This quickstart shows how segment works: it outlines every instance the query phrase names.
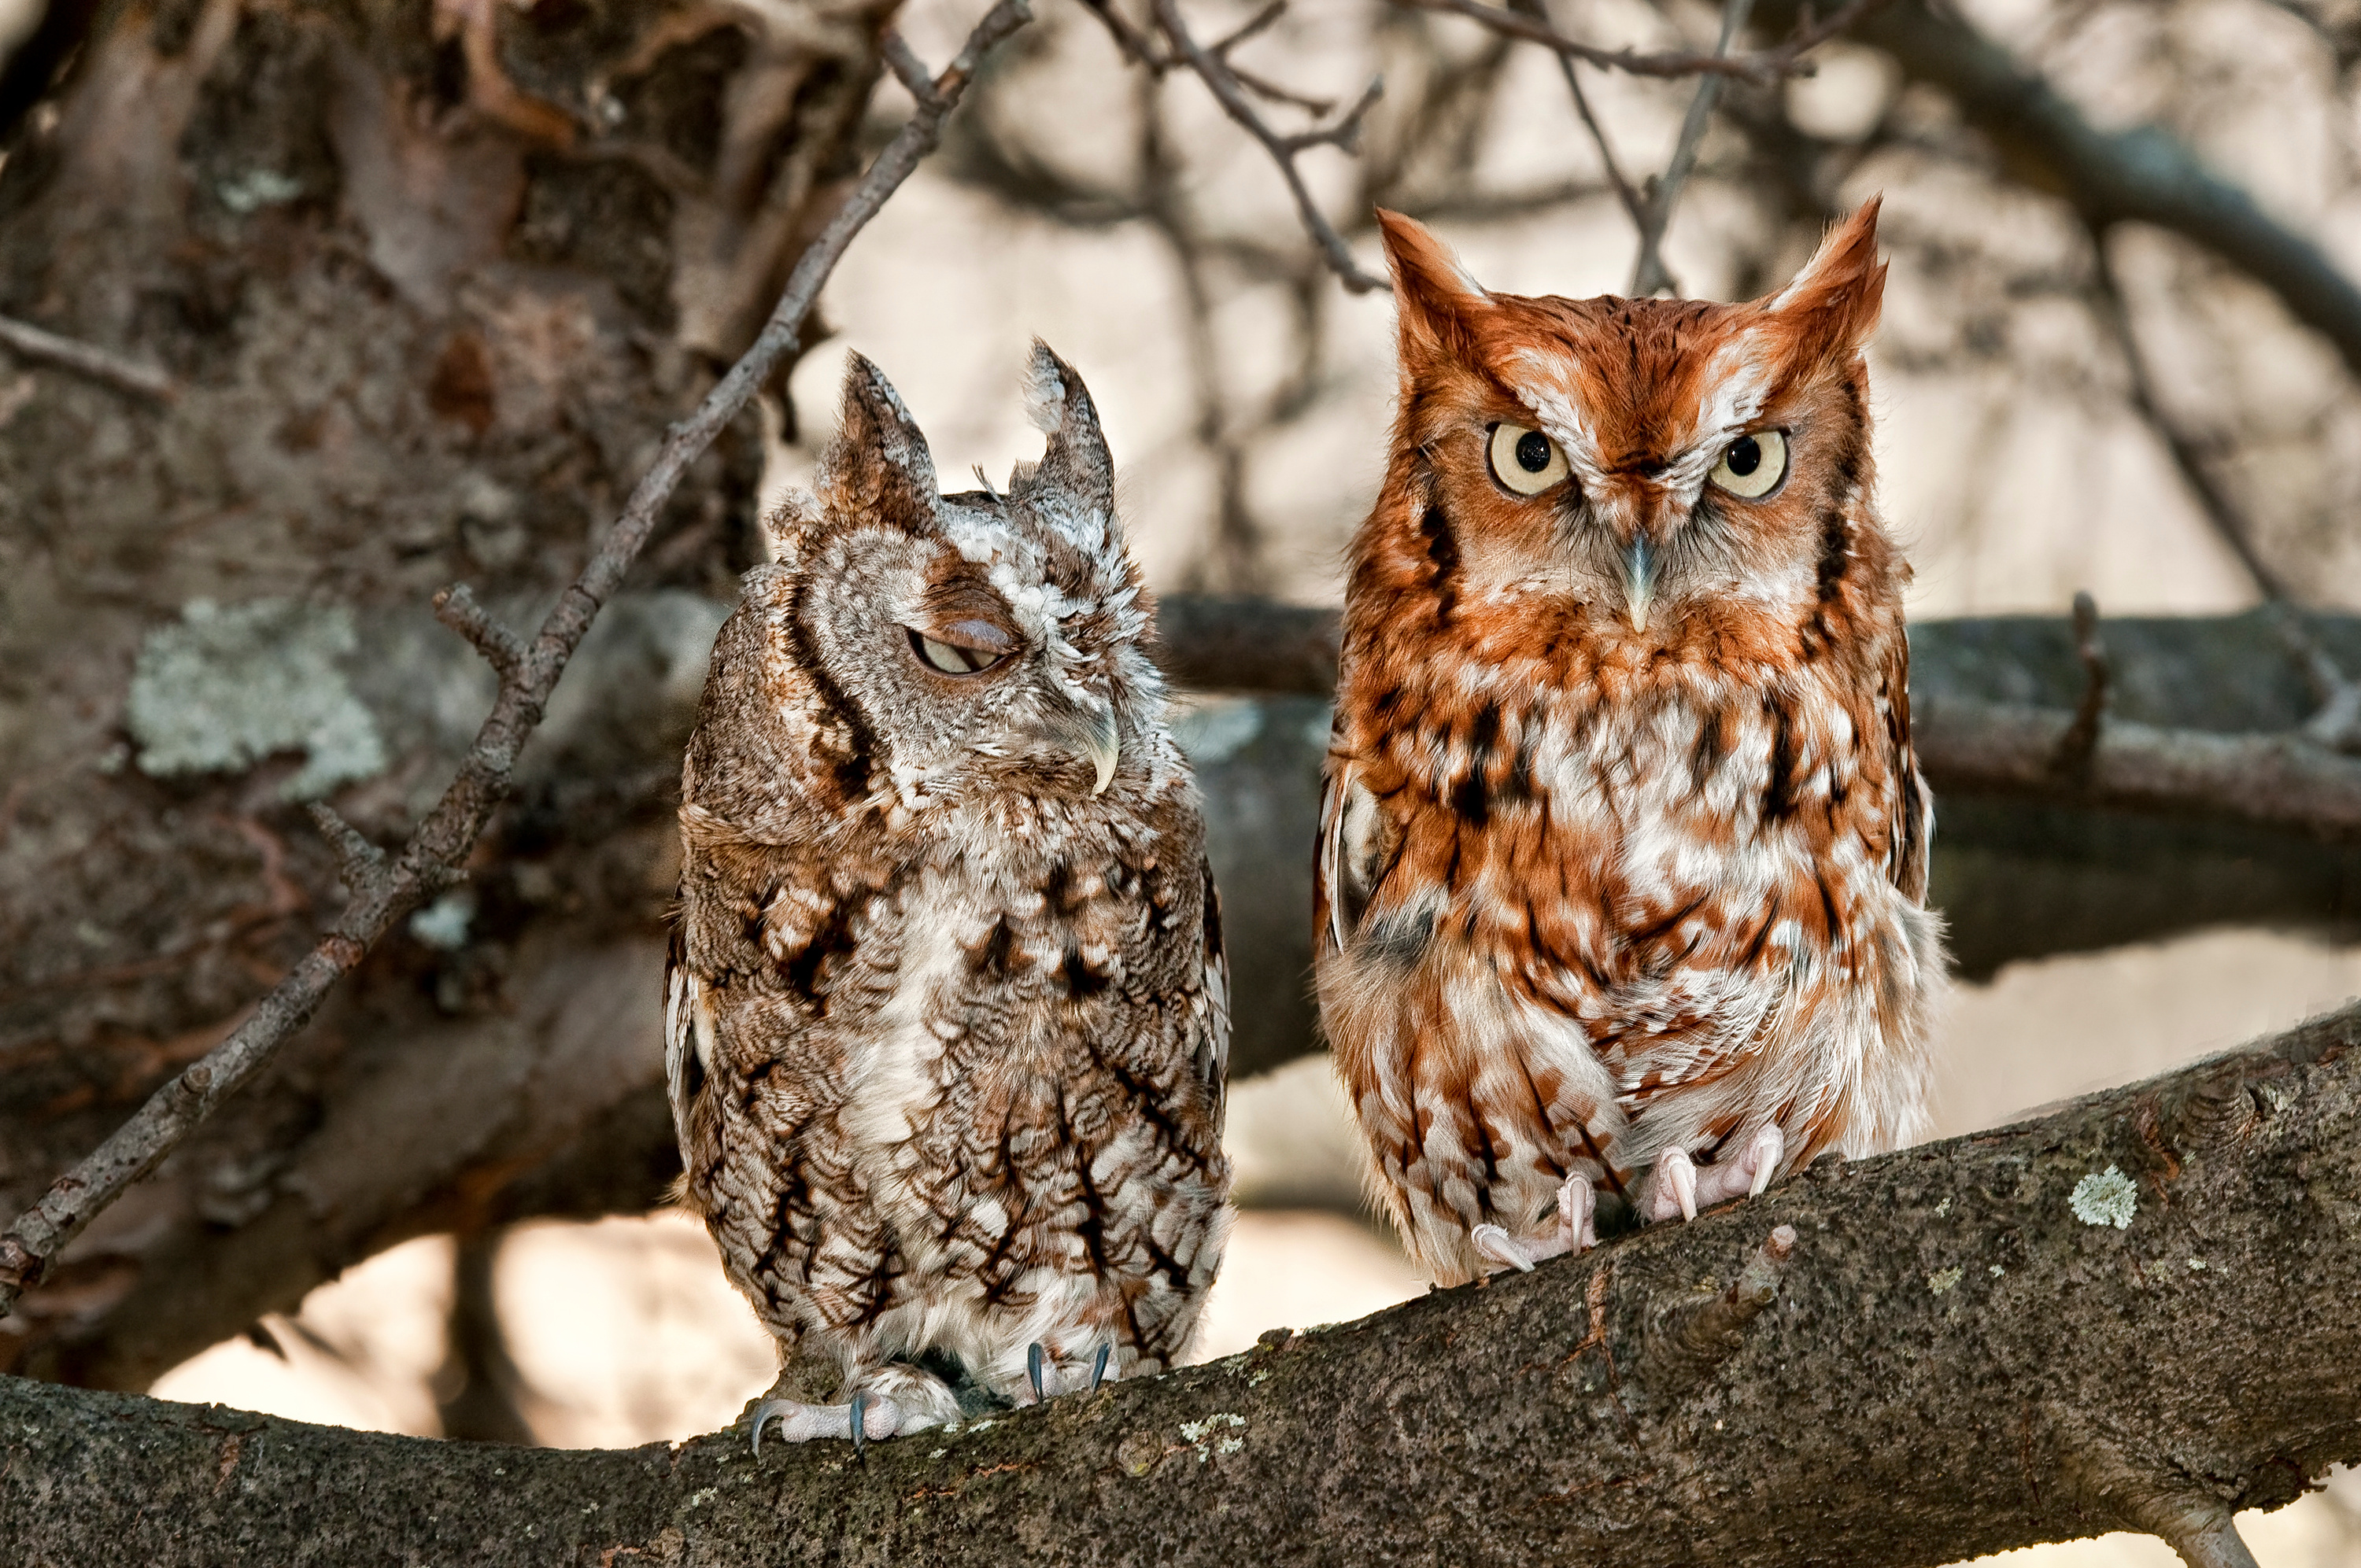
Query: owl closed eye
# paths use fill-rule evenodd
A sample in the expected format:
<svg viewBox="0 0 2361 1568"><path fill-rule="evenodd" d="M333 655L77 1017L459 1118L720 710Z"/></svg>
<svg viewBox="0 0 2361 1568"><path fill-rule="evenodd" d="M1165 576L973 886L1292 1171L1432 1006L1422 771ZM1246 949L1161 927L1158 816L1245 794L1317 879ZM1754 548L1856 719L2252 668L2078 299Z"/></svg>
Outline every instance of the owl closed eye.
<svg viewBox="0 0 2361 1568"><path fill-rule="evenodd" d="M1173 1364L1187 1343L1222 1253L1229 1168L1219 1146L1228 1033L1225 959L1194 786L1164 723L1165 690L1146 650L1150 608L1115 521L1113 463L1080 376L1037 344L1026 389L1047 450L1006 488L939 495L926 440L876 367L851 356L841 425L809 495L773 520L774 564L756 568L718 641L683 773L681 926L666 976L667 1074L689 1201L703 1213L734 1281L777 1341L785 1373L753 1420L792 1439L891 1435L957 1420L967 1406L1028 1402Z"/></svg>

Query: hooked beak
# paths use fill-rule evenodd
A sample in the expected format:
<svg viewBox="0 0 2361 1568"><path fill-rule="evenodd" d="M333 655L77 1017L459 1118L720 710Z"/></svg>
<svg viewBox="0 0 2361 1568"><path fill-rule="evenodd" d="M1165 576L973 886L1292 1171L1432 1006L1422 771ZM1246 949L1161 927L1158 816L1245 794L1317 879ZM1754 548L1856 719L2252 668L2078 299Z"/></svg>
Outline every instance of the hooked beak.
<svg viewBox="0 0 2361 1568"><path fill-rule="evenodd" d="M1098 796L1105 791L1115 773L1119 759L1119 732L1112 708L1082 709L1078 707L1062 716L1053 728L1053 739L1093 765L1094 775L1092 795Z"/></svg>
<svg viewBox="0 0 2361 1568"><path fill-rule="evenodd" d="M1624 554L1625 587L1628 617L1635 633L1645 633L1655 585L1656 564L1651 544L1644 536L1634 540Z"/></svg>

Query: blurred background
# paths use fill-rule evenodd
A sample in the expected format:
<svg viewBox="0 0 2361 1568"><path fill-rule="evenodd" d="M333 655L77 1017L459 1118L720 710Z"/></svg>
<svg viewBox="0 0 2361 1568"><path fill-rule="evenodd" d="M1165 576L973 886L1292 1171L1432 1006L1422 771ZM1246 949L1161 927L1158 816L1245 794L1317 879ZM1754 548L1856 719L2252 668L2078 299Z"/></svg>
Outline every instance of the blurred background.
<svg viewBox="0 0 2361 1568"><path fill-rule="evenodd" d="M0 312L137 353L182 384L167 410L0 350L0 1194L15 1208L226 1029L335 907L333 871L293 806L324 795L384 842L434 798L489 689L422 607L454 576L526 615L574 570L662 427L737 350L844 178L907 111L873 47L888 6L487 0L415 7L0 2ZM1135 547L1159 589L1337 603L1342 550L1380 477L1392 399L1389 301L1341 286L1268 158L1188 71L1144 70L1087 5L1040 0L1040 18L994 60L939 152L860 237L822 299L826 333L700 468L561 696L471 883L419 916L249 1099L114 1211L0 1334L0 1368L390 1431L568 1445L629 1445L717 1429L772 1380L772 1354L695 1223L666 1208L654 986L677 748L712 632L760 543L752 521L825 444L846 348L873 356L906 397L946 477L1034 456L1016 377L1036 334L1079 367L1104 411ZM1916 565L1911 616L1970 651L2089 590L2106 617L2193 617L2190 647L2269 600L2328 614L2361 597L2359 320L2329 284L2361 274L2361 6L2326 0L1893 0L1784 81L1723 82L1664 234L1662 261L1679 293L1743 299L1780 287L1832 218L1881 192L1890 276L1872 363L1883 507ZM1942 1043L1938 1135L2158 1071L2361 995L2348 857L2293 840L1971 801L1941 806L1936 901L1957 905L1964 979ZM1356 149L1311 148L1301 173L1363 268L1377 268L1373 203L1422 216L1491 289L1584 295L1627 290L1638 253L1630 205L1671 162L1698 83L1576 67L1593 135L1557 57L1463 18L1367 0L1299 0L1231 55L1282 131L1328 122L1381 77ZM1243 985L1241 1068L1229 1128L1243 1213L1198 1355L1234 1354L1268 1328L1353 1320L1425 1288L1363 1204L1345 1110L1308 1029L1298 955L1323 707L1312 698L1193 695L1179 721L1206 781L1225 897L1279 933ZM1553 25L1600 49L1710 49L1722 14L1685 0L1551 0ZM2361 1564L2361 1490L2347 1478L2246 1528L2267 1566ZM2302 689L2294 661L2246 637L2199 728L2276 725L2244 691ZM924 60L947 59L977 7L908 0L897 24ZM2169 1563L2159 1542L2118 1536L2012 1555L2059 1564ZM207 720L212 751L141 715L135 690ZM2141 175L2213 182L2181 208L2135 189ZM1750 41L1775 44L1795 15L1763 0ZM1206 42L1255 13L1191 3Z"/></svg>

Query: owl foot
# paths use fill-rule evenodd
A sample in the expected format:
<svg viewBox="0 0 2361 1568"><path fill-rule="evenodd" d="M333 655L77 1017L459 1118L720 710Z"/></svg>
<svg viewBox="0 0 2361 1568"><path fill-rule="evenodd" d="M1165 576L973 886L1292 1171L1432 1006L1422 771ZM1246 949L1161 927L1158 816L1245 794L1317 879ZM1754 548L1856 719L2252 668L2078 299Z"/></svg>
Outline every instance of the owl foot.
<svg viewBox="0 0 2361 1568"><path fill-rule="evenodd" d="M1662 1222L1677 1213L1685 1220L1694 1220L1700 1205L1709 1206L1731 1198L1761 1195L1775 1175L1784 1157L1784 1135L1774 1124L1759 1128L1739 1157L1699 1168L1685 1151L1676 1147L1665 1150L1659 1157L1650 1192L1642 1209L1647 1223Z"/></svg>
<svg viewBox="0 0 2361 1568"><path fill-rule="evenodd" d="M790 1442L851 1438L858 1451L865 1440L881 1440L896 1435L903 1428L904 1412L895 1399L883 1396L857 1392L846 1405L817 1405L785 1399L769 1399L757 1406L752 1416L752 1449L758 1456L764 1426L775 1420L778 1436Z"/></svg>
<svg viewBox="0 0 2361 1568"><path fill-rule="evenodd" d="M1694 1220L1697 1212L1697 1171L1688 1154L1677 1147L1665 1149L1658 1159L1642 1217L1652 1224L1678 1215L1685 1221Z"/></svg>
<svg viewBox="0 0 2361 1568"><path fill-rule="evenodd" d="M1539 1261L1567 1254L1578 1254L1598 1243L1595 1227L1595 1190L1587 1176L1576 1174L1566 1177L1558 1192L1557 1225L1553 1236L1520 1241L1497 1223L1478 1225L1469 1232L1470 1244L1484 1256L1529 1273Z"/></svg>
<svg viewBox="0 0 2361 1568"><path fill-rule="evenodd" d="M1060 1380L1059 1364L1043 1343L1036 1341L1028 1346L1027 1369L1036 1405L1064 1390L1058 1387ZM1106 1378L1111 1360L1112 1344L1102 1344L1094 1354L1087 1390L1095 1393Z"/></svg>

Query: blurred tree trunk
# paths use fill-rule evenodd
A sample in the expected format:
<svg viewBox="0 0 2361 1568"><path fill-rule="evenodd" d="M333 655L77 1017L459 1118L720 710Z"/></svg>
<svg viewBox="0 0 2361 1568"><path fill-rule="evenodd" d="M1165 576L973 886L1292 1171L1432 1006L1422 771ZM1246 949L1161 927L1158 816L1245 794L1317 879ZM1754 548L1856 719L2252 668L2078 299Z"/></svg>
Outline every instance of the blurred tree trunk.
<svg viewBox="0 0 2361 1568"><path fill-rule="evenodd" d="M17 124L0 172L0 313L169 371L178 395L158 400L0 352L0 1203L16 1212L170 1072L209 1047L307 943L337 898L332 862L299 806L323 795L380 841L398 837L440 786L489 698L483 673L448 657L422 607L451 580L535 610L578 566L663 432L743 345L850 175L892 0L818 0L782 6L366 0L128 0L102 8L64 82ZM271 1074L106 1218L0 1331L0 1369L137 1387L186 1352L178 1335L104 1337L104 1324L173 1319L170 1304L204 1277L241 1312L282 1305L353 1259L429 1223L476 1223L577 1141L638 1113L640 1035L616 1022L653 1003L654 972L617 940L646 929L670 893L664 794L599 750L675 684L701 680L704 651L622 626L624 712L580 715L545 738L480 877L380 952ZM762 442L750 418L685 483L639 580L724 592L750 558ZM600 1175L652 1202L664 1172L609 1167Z"/></svg>

